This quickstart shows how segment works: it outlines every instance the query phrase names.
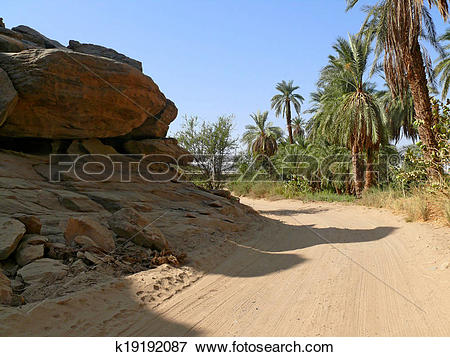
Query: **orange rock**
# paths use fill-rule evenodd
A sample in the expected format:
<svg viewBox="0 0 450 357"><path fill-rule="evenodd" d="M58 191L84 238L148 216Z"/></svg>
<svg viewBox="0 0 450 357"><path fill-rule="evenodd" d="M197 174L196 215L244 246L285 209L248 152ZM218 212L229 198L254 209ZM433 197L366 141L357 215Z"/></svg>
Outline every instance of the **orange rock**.
<svg viewBox="0 0 450 357"><path fill-rule="evenodd" d="M19 137L35 137L59 139L75 138L101 138L125 135L140 125L150 116L159 114L166 106L166 99L152 79L131 66L105 58L78 53L67 50L49 49L32 49L16 53L0 53L0 66L8 75L20 98L16 106L8 116L6 122L0 129L0 136Z"/></svg>

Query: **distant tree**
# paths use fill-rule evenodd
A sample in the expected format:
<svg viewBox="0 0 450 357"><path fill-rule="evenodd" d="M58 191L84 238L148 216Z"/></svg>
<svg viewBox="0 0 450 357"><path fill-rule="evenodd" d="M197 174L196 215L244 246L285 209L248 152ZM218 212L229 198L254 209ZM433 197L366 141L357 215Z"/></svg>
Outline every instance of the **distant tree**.
<svg viewBox="0 0 450 357"><path fill-rule="evenodd" d="M275 109L275 113L277 117L281 115L286 119L289 138L289 141L292 145L294 142L291 119L292 116L291 111L291 104L293 105L295 110L297 114L300 114L301 108L301 104L303 103L304 99L300 94L294 93L300 86L294 86L292 80L288 82L284 81L277 84L276 89L282 94L277 94L272 98L271 103L272 109Z"/></svg>
<svg viewBox="0 0 450 357"><path fill-rule="evenodd" d="M306 123L304 119L299 115L293 119L292 122L293 134L294 138L303 140L305 136L305 127Z"/></svg>
<svg viewBox="0 0 450 357"><path fill-rule="evenodd" d="M249 116L252 118L256 125L246 125L242 140L253 154L271 156L276 153L278 146L278 141L281 137L283 133L281 128L274 126L272 122L268 122L268 111L262 112L258 111L257 113L253 113Z"/></svg>
<svg viewBox="0 0 450 357"><path fill-rule="evenodd" d="M237 145L238 139L233 137L233 116L220 116L215 122L211 123L203 122L200 124L197 116L185 116L182 129L175 135L180 145L194 155L196 166L201 169L208 180L208 186L212 188L219 187L223 178L224 172L230 169L234 166L234 156Z"/></svg>

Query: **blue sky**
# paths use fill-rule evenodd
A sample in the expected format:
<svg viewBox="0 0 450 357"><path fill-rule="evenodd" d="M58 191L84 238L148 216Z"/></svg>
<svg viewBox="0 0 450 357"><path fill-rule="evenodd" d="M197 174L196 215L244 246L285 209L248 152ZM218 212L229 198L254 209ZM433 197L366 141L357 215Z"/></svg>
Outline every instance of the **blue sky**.
<svg viewBox="0 0 450 357"><path fill-rule="evenodd" d="M236 134L241 134L245 125L250 123L249 114L255 110L270 110L270 99L275 93L274 86L278 81L291 79L301 87L300 93L306 98L303 109L308 109L309 93L314 90L320 69L325 65L333 43L337 37L357 32L364 17L359 6L349 13L345 13L345 0L149 0L109 1L81 0L74 2L50 0L30 1L3 0L1 15L8 27L25 24L66 45L70 39L107 46L143 62L145 73L153 78L167 97L173 100L179 108L179 118L172 124L170 134L180 128L182 114L197 115L202 119L211 120L222 114L235 114ZM444 31L445 25L437 13L433 12L439 34ZM278 126L285 127L284 120L271 114L271 120ZM362 0L360 5L373 4L373 0Z"/></svg>

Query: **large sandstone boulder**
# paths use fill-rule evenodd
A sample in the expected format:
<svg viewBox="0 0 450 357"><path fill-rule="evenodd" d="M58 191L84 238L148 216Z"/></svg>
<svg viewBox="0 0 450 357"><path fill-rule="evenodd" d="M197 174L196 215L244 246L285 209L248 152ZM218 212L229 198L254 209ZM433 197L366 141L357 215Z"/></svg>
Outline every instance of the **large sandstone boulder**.
<svg viewBox="0 0 450 357"><path fill-rule="evenodd" d="M143 123L148 116L160 114L166 103L166 99L152 79L131 66L108 59L64 50L50 49L34 49L15 53L0 53L0 67L7 73L17 92L20 99L0 130L0 136L19 137L34 137L58 139L71 138L99 138L120 136L126 134Z"/></svg>
<svg viewBox="0 0 450 357"><path fill-rule="evenodd" d="M0 260L6 259L13 253L26 231L25 225L15 219L3 218L0 217Z"/></svg>
<svg viewBox="0 0 450 357"><path fill-rule="evenodd" d="M172 138L166 138L162 139L154 139L134 140L130 140L124 143L123 147L126 153L132 154L159 155L154 159L161 162L177 162L181 165L185 165L193 161L193 156L187 151L179 146L177 140Z"/></svg>
<svg viewBox="0 0 450 357"><path fill-rule="evenodd" d="M18 94L8 76L7 73L0 68L0 94L1 92L0 99L0 128L6 119L15 107L18 101Z"/></svg>
<svg viewBox="0 0 450 357"><path fill-rule="evenodd" d="M151 225L151 222L141 215L135 210L131 208L123 208L112 215L108 222L110 227L118 236L132 240L136 244L148 248L161 250L166 249L169 247L166 239L160 230L154 226Z"/></svg>
<svg viewBox="0 0 450 357"><path fill-rule="evenodd" d="M68 273L68 267L62 263L60 261L48 258L42 258L35 261L31 263L26 265L19 270L18 269L17 275L21 277L23 281L29 284L33 284L41 282L49 282L63 278Z"/></svg>
<svg viewBox="0 0 450 357"><path fill-rule="evenodd" d="M0 304L4 304L8 305L11 303L13 294L11 286L11 282L0 270Z"/></svg>
<svg viewBox="0 0 450 357"><path fill-rule="evenodd" d="M142 72L142 63L138 61L128 57L112 49L97 45L91 44L83 44L79 42L74 40L70 40L68 48L74 51L87 54L109 58L119 62L125 63L130 65L136 68Z"/></svg>
<svg viewBox="0 0 450 357"><path fill-rule="evenodd" d="M115 249L115 245L114 238L112 232L98 222L90 218L86 217L79 217L77 218L70 218L68 221L65 233L65 238L67 243L70 244L75 241L75 238L79 236L86 236L93 240L96 245L102 249L107 252L111 252Z"/></svg>
<svg viewBox="0 0 450 357"><path fill-rule="evenodd" d="M167 99L166 105L162 111L155 116L152 116L146 119L142 125L132 130L130 133L125 136L125 138L130 139L138 139L157 138L161 138L166 136L171 122L177 118L178 110L174 103L171 100Z"/></svg>

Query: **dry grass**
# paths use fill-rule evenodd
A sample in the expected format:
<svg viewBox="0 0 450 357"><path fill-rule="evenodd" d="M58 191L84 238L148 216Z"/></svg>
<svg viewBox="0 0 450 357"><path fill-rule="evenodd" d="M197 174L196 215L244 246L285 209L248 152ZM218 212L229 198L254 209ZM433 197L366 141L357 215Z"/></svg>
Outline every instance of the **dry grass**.
<svg viewBox="0 0 450 357"><path fill-rule="evenodd" d="M441 191L433 191L425 189L415 189L408 193L390 188L381 190L375 189L365 192L362 199L356 200L353 196L343 195L339 195L335 193L326 191L313 192L300 192L294 189L287 187L279 182L239 182L228 185L230 189L236 196L246 196L252 198L261 198L273 200L286 198L291 199L297 199L305 201L349 202L364 206L389 209L397 213L405 215L405 219L409 222L418 221L431 221L450 226L450 192L448 189Z"/></svg>
<svg viewBox="0 0 450 357"><path fill-rule="evenodd" d="M434 221L446 225L450 225L450 203L448 190L438 192L434 192L423 189L416 189L406 195L399 191L389 189L384 191L378 190L373 190L365 193L362 199L356 202L359 204L371 207L387 208L399 213L405 214L405 218L408 222L419 221Z"/></svg>

